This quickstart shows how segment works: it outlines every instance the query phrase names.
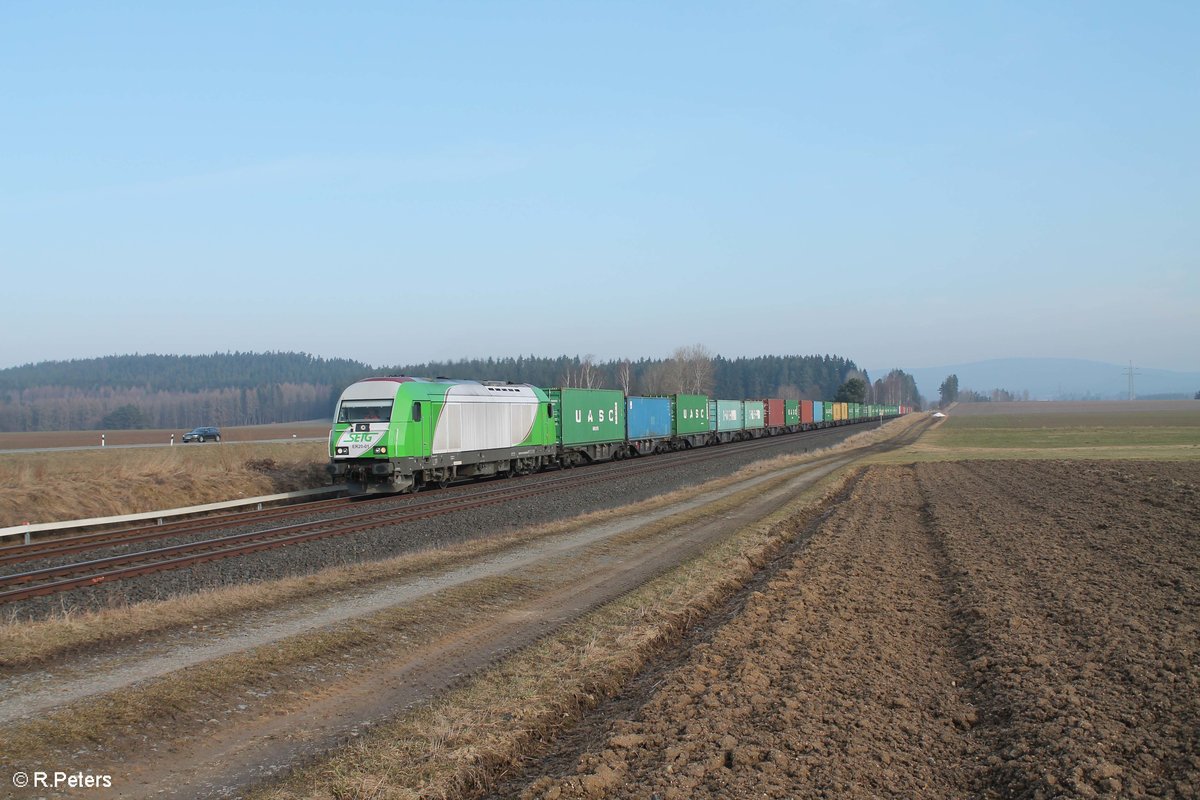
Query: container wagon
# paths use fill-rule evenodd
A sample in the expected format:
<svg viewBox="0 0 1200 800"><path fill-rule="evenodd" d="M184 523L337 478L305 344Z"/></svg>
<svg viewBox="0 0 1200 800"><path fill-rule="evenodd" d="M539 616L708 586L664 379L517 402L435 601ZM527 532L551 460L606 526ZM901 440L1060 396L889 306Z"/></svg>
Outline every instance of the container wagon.
<svg viewBox="0 0 1200 800"><path fill-rule="evenodd" d="M803 430L811 430L814 426L814 401L808 400L802 400L800 403L800 412L801 426Z"/></svg>
<svg viewBox="0 0 1200 800"><path fill-rule="evenodd" d="M743 404L743 413L744 427L748 437L759 438L766 434L765 419L765 401L759 401L745 400Z"/></svg>
<svg viewBox="0 0 1200 800"><path fill-rule="evenodd" d="M786 432L788 425L785 414L785 402L781 399L764 399L762 402L765 408L765 426L769 435L777 435Z"/></svg>
<svg viewBox="0 0 1200 800"><path fill-rule="evenodd" d="M665 396L628 396L626 402L627 442L632 451L639 455L663 452L672 448L671 444L673 433L672 398Z"/></svg>
<svg viewBox="0 0 1200 800"><path fill-rule="evenodd" d="M621 390L568 388L553 388L544 390L551 406L559 449L559 459L563 466L568 466L623 457L627 454L626 431L625 396Z"/></svg>
<svg viewBox="0 0 1200 800"><path fill-rule="evenodd" d="M710 402L705 395L677 394L672 396L672 431L673 441L676 447L689 448L710 444L714 440L715 420L710 413Z"/></svg>
<svg viewBox="0 0 1200 800"><path fill-rule="evenodd" d="M737 441L744 438L744 415L743 400L709 400L711 422L718 441L723 442Z"/></svg>
<svg viewBox="0 0 1200 800"><path fill-rule="evenodd" d="M801 416L800 401L786 400L784 403L784 409L785 427L790 432L798 432L801 428Z"/></svg>

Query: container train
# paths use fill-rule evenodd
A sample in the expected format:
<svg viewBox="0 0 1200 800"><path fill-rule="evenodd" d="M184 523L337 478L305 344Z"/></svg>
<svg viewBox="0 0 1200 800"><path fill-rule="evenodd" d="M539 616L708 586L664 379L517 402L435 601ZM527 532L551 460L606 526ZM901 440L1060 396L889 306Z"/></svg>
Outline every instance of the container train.
<svg viewBox="0 0 1200 800"><path fill-rule="evenodd" d="M329 472L335 482L346 484L353 493L397 493L481 477L526 474L552 467L566 467L828 427L892 418L910 411L905 406L774 399L736 400L713 399L703 395L633 396L614 389L541 388L526 384L400 376L362 379L346 388L338 402L329 438Z"/></svg>

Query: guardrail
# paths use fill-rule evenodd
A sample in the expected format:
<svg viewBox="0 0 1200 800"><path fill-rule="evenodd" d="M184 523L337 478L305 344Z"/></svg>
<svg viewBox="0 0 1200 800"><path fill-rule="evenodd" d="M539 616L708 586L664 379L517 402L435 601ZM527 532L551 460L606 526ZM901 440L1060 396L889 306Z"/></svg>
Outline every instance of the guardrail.
<svg viewBox="0 0 1200 800"><path fill-rule="evenodd" d="M167 510L103 517L45 523L38 523L0 528L0 541L5 541L13 537L23 537L28 544L35 534L151 520L156 520L160 525L168 518L257 505L260 510L264 504L343 491L343 487L332 486L270 495Z"/></svg>

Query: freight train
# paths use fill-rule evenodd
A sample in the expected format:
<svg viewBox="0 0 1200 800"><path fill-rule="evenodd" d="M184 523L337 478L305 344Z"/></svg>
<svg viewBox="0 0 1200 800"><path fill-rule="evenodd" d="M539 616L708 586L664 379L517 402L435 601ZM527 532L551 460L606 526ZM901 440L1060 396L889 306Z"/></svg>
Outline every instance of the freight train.
<svg viewBox="0 0 1200 800"><path fill-rule="evenodd" d="M356 494L408 492L479 477L527 474L551 467L565 467L895 417L910 411L904 406L773 399L741 400L711 399L704 395L628 396L615 389L541 388L525 384L400 376L368 378L348 386L339 398L329 438L329 474Z"/></svg>

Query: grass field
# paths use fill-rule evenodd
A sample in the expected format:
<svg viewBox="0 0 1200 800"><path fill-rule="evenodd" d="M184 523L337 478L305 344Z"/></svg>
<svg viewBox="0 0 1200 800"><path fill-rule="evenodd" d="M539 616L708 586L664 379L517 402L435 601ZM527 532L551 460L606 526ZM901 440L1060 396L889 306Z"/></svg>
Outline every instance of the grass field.
<svg viewBox="0 0 1200 800"><path fill-rule="evenodd" d="M934 427L913 446L883 458L886 462L973 459L1120 459L1181 460L1200 459L1200 402L1136 402L1130 403L1027 403L958 405L950 410L946 419Z"/></svg>
<svg viewBox="0 0 1200 800"><path fill-rule="evenodd" d="M126 448L109 447L78 450L13 452L0 454L0 527L159 510L316 487L328 483L323 467L328 460L325 442L288 441L276 443L228 443L164 447Z"/></svg>

